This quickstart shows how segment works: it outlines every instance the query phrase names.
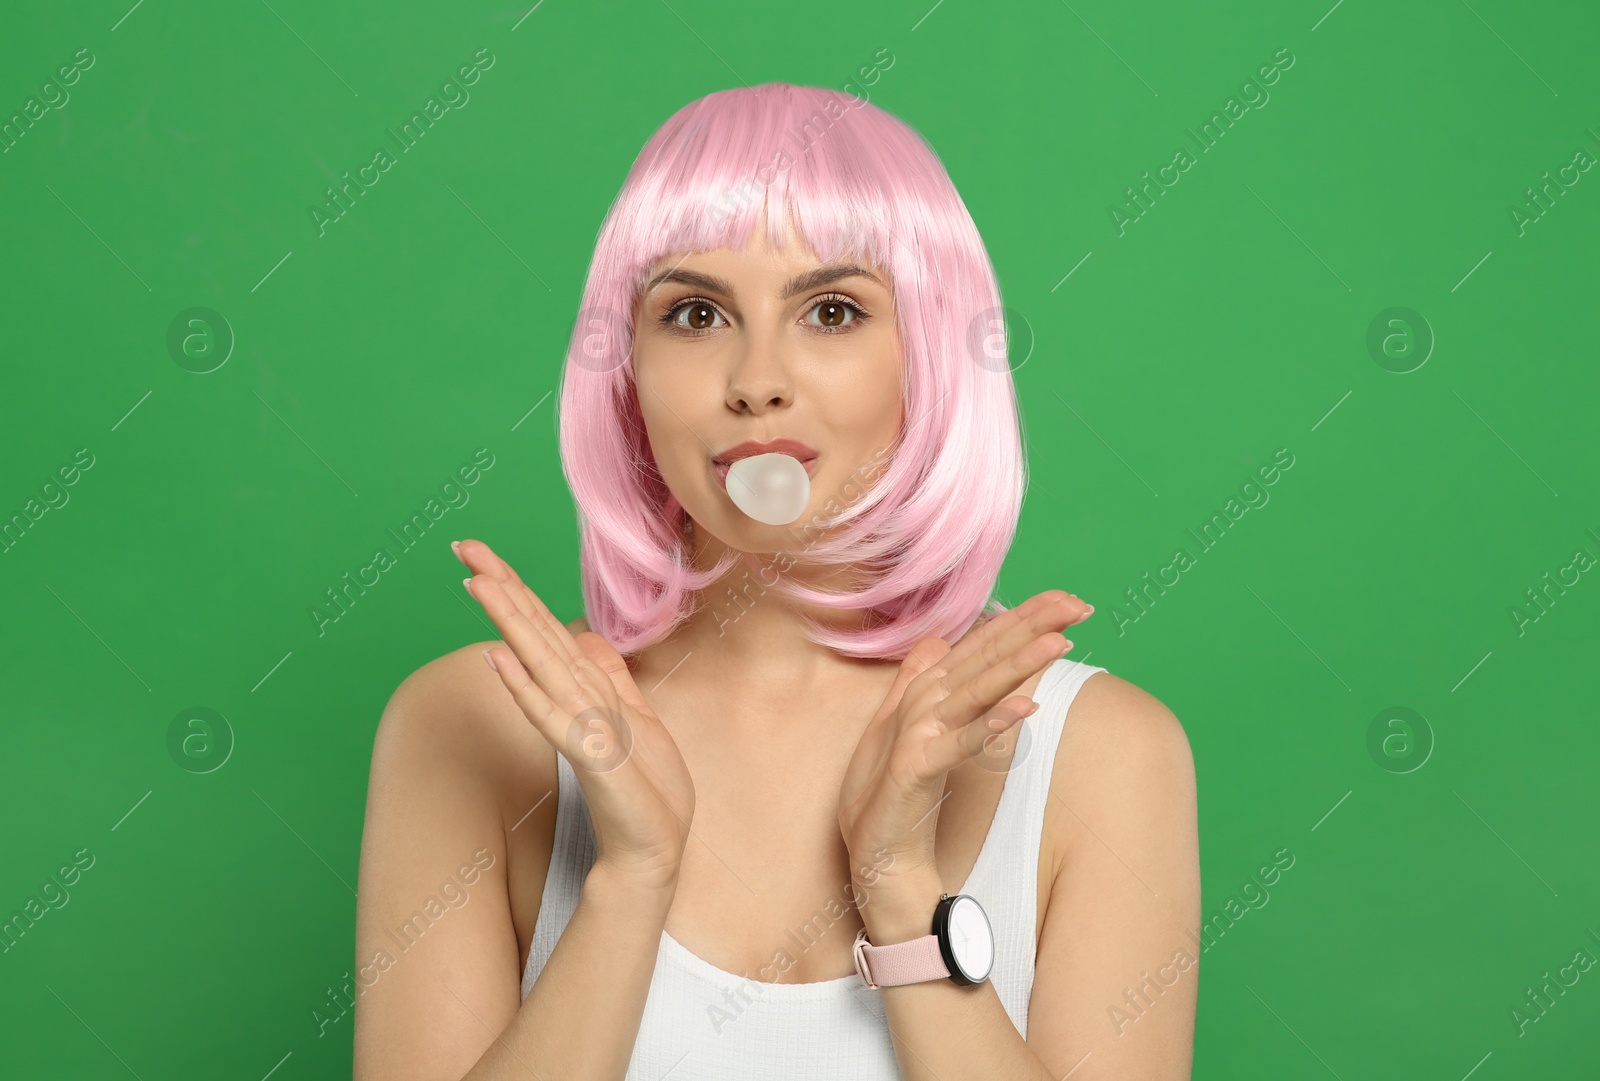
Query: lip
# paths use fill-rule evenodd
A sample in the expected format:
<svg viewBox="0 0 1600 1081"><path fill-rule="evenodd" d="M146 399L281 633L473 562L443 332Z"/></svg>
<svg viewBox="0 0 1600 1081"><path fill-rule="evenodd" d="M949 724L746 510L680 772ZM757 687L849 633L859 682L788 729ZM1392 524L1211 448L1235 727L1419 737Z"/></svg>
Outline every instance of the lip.
<svg viewBox="0 0 1600 1081"><path fill-rule="evenodd" d="M725 488L727 475L732 462L758 454L773 453L785 453L799 460L809 476L815 476L818 459L818 452L804 443L788 439L779 439L765 443L747 442L728 449L712 459L712 470L719 484Z"/></svg>
<svg viewBox="0 0 1600 1081"><path fill-rule="evenodd" d="M768 453L784 453L796 458L803 463L810 459L815 459L819 453L816 449L800 441L787 438L780 438L765 442L747 441L729 448L713 457L713 463L726 465L745 457Z"/></svg>

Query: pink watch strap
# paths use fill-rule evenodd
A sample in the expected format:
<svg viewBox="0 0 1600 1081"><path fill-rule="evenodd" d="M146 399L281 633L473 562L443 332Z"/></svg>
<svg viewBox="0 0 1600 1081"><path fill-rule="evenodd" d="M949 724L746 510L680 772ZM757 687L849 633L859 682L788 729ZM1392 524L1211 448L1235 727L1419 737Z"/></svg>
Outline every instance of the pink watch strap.
<svg viewBox="0 0 1600 1081"><path fill-rule="evenodd" d="M854 955L858 973L869 988L901 985L949 977L950 973L940 951L937 936L931 933L908 941L882 946L870 945L864 928L857 933L854 945Z"/></svg>

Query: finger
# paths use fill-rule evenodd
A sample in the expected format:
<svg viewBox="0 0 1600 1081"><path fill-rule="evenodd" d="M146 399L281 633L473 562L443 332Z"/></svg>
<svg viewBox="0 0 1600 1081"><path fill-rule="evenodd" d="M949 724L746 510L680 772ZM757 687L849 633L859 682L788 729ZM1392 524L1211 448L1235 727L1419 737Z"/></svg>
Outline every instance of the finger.
<svg viewBox="0 0 1600 1081"><path fill-rule="evenodd" d="M642 716L654 716L654 711L644 699L624 659L604 637L596 632L586 631L575 637L576 647L609 678L619 697Z"/></svg>
<svg viewBox="0 0 1600 1081"><path fill-rule="evenodd" d="M572 714L580 710L579 689L570 659L560 652L541 627L520 612L497 580L487 575L477 575L467 581L468 594L478 600L499 631L506 645L551 701Z"/></svg>
<svg viewBox="0 0 1600 1081"><path fill-rule="evenodd" d="M906 688L923 672L949 651L949 643L938 637L926 637L917 642L902 661L894 682L858 741L858 752L846 770L846 781L861 774L871 775L879 772L893 749L898 732L894 719Z"/></svg>
<svg viewBox="0 0 1600 1081"><path fill-rule="evenodd" d="M555 705L534 680L512 650L504 647L492 647L483 651L505 687L529 721L551 746L559 747L569 725L565 719L559 716Z"/></svg>
<svg viewBox="0 0 1600 1081"><path fill-rule="evenodd" d="M1072 624L1080 602L1074 604L1069 596L1060 590L1050 590L1038 594L986 624L978 633L964 640L938 666L944 669L944 681L953 688L976 677L979 673L992 668L1045 633L1059 631Z"/></svg>
<svg viewBox="0 0 1600 1081"><path fill-rule="evenodd" d="M516 571L484 542L470 539L458 542L457 555L475 574L484 574L498 582L505 593L524 616L547 632L553 646L558 648L570 659L580 656L580 652L564 624L552 614L533 590L525 584Z"/></svg>
<svg viewBox="0 0 1600 1081"><path fill-rule="evenodd" d="M890 721L896 714L908 688L922 675L949 655L951 647L947 641L935 635L919 640L902 660L894 682L864 734L866 738L891 742L895 732L891 730Z"/></svg>
<svg viewBox="0 0 1600 1081"><path fill-rule="evenodd" d="M453 542L453 547L458 558L474 575L484 574L497 580L517 605L518 609L531 619L534 615L533 607L523 596L520 587L526 588L512 567L497 555L487 543L470 539Z"/></svg>
<svg viewBox="0 0 1600 1081"><path fill-rule="evenodd" d="M1004 636L1041 609L1049 606L1052 602L1061 603L1068 595L1059 590L1050 590L1030 597L1021 604L987 620L961 638L939 665L947 673L952 674L964 663L981 652L988 644Z"/></svg>
<svg viewBox="0 0 1600 1081"><path fill-rule="evenodd" d="M893 710L911 682L937 664L947 663L953 648L943 638L935 637L924 637L915 644L902 661L891 689L885 700L888 709Z"/></svg>
<svg viewBox="0 0 1600 1081"><path fill-rule="evenodd" d="M929 669L938 669L907 691L923 709L930 708L982 672L990 670L1037 638L1042 630L1062 628L1087 617L1079 614L1089 608L1081 600L1060 590L1047 590L1029 598L1021 604L987 620L965 636ZM1038 669L1029 667L1022 678L1029 676ZM988 701L982 709L994 704Z"/></svg>
<svg viewBox="0 0 1600 1081"><path fill-rule="evenodd" d="M1068 625L1074 625L1084 622L1094 613L1094 607L1075 594L1060 590L1048 591L1044 593L1059 592L1065 592L1070 608L1071 615L1068 620Z"/></svg>
<svg viewBox="0 0 1600 1081"><path fill-rule="evenodd" d="M636 735L626 716L607 705L594 705L581 700L563 711L527 674L513 654L509 660L505 659L510 651L501 646L483 651L491 657L491 666L502 671L502 682L518 697L518 704L544 737L581 775L609 773L632 761L635 769L644 769L642 761L632 756Z"/></svg>
<svg viewBox="0 0 1600 1081"><path fill-rule="evenodd" d="M1020 724L1037 709L1038 703L1024 695L1012 695L996 707L968 724L955 727L929 741L925 751L928 769L934 777L945 775L964 761L991 753L991 741L1016 732Z"/></svg>
<svg viewBox="0 0 1600 1081"><path fill-rule="evenodd" d="M962 727L995 708L1003 696L1053 663L1072 648L1072 643L1055 632L1024 642L1022 646L964 682L957 684L948 676L945 685L954 685L949 694L931 706L931 714L945 730Z"/></svg>

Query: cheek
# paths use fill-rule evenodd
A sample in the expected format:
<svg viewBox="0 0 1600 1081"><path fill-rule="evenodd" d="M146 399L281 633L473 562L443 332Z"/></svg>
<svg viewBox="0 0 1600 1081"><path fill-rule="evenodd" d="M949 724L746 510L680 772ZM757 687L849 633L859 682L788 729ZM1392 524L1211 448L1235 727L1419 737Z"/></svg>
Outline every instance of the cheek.
<svg viewBox="0 0 1600 1081"><path fill-rule="evenodd" d="M683 483L685 471L693 467L692 455L693 449L699 446L698 442L683 434L682 425L669 413L662 409L653 417L648 410L645 414L645 433L649 451L662 475L671 488Z"/></svg>
<svg viewBox="0 0 1600 1081"><path fill-rule="evenodd" d="M897 357L880 357L859 368L847 385L841 386L835 398L836 416L844 420L835 430L858 433L866 440L880 439L897 431L902 411L902 383Z"/></svg>
<svg viewBox="0 0 1600 1081"><path fill-rule="evenodd" d="M870 424L887 414L891 420L902 394L903 372L898 347L892 336L861 345L847 354L827 357L814 368L818 379L815 388L826 400L830 413Z"/></svg>
<svg viewBox="0 0 1600 1081"><path fill-rule="evenodd" d="M649 448L665 481L673 488L696 483L705 466L709 451L697 432L708 429L708 406L720 406L720 400L709 399L685 381L643 376L636 383L638 404Z"/></svg>

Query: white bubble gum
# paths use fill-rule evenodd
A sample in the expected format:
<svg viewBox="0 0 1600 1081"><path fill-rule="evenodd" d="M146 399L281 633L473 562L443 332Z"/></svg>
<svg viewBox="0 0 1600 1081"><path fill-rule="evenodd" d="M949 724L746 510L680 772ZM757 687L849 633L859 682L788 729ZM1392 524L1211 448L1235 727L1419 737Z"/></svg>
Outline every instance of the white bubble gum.
<svg viewBox="0 0 1600 1081"><path fill-rule="evenodd" d="M788 525L799 519L810 501L810 476L805 466L797 459L787 454L774 452L746 457L732 463L727 470L725 486L730 498L741 511L753 519L769 525Z"/></svg>

